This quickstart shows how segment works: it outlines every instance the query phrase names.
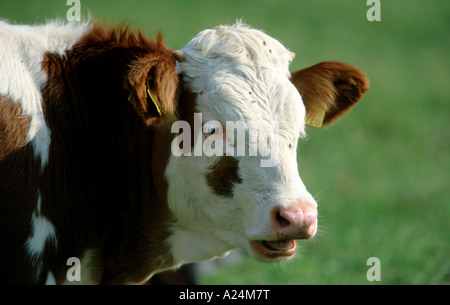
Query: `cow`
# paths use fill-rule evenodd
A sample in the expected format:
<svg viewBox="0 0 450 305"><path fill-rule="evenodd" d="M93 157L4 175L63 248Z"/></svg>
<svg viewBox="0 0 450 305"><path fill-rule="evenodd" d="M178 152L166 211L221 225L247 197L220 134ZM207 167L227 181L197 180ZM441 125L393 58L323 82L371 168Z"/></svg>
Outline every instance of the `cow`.
<svg viewBox="0 0 450 305"><path fill-rule="evenodd" d="M327 125L337 120L359 101L368 89L368 78L359 68L340 62L324 62L291 73L288 68L295 55L274 38L241 22L202 31L181 49L173 50L165 44L160 32L154 40L126 26L112 27L92 21L69 24L55 21L40 25L14 25L0 20L0 258L1 282L27 284L138 284L146 282L156 273L183 265L225 255L234 248L244 249L257 261L283 261L292 258L296 252L296 240L312 238L318 229L317 204L299 177L296 152L299 139L306 137L305 126L307 122ZM192 154L198 143L206 143L208 139L221 140L227 147L235 145L234 131L227 130L227 122L240 122L245 137L244 148L257 148L255 154ZM201 126L183 136L193 141L175 141L185 130L173 127L179 122ZM258 140L250 143L250 122L268 123L253 134Z"/></svg>

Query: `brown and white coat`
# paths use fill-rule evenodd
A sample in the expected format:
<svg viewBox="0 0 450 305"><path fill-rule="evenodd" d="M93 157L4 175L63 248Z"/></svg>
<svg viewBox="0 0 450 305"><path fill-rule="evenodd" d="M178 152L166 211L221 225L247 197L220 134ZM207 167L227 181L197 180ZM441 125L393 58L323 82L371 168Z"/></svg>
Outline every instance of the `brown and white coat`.
<svg viewBox="0 0 450 305"><path fill-rule="evenodd" d="M317 231L317 203L307 191L298 174L296 150L298 139L305 135L305 115L316 116L324 113L324 124L330 123L361 99L368 87L366 76L354 66L336 62L326 62L292 73L287 69L294 55L277 41L264 33L239 23L201 32L182 49L175 52L164 44L160 35L154 41L126 28L115 29L92 23L73 25L50 23L38 26L12 25L0 21L0 259L1 281L9 283L67 283L67 260L72 257L80 258L82 283L143 283L155 273L188 262L204 260L225 254L233 248L245 249L257 260L274 260L292 257L296 249L295 239L311 238ZM194 124L195 113L202 113L202 128L199 135L192 134L191 151L198 141L203 141L213 134L228 142L226 122L278 122L279 133L269 131L257 137L277 138L278 152L272 154L273 167L260 167L262 156L194 156L174 154L172 143L178 133L173 131L173 124L179 120ZM257 142L270 147L272 141Z"/></svg>

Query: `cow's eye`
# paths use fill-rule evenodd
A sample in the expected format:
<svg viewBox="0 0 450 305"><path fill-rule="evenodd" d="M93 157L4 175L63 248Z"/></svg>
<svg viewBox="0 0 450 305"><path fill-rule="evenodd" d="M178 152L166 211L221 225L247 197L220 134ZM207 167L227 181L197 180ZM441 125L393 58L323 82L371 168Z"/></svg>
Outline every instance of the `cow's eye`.
<svg viewBox="0 0 450 305"><path fill-rule="evenodd" d="M205 135L207 137L211 135L215 135L222 134L223 132L223 128L221 123L217 121L209 121L203 124L203 132Z"/></svg>

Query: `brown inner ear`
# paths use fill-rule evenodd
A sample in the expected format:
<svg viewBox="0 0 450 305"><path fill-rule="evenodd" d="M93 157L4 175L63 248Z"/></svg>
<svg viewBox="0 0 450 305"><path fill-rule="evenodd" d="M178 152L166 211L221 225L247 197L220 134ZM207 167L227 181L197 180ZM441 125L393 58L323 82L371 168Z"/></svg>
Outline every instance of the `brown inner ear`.
<svg viewBox="0 0 450 305"><path fill-rule="evenodd" d="M325 111L324 122L325 125L333 122L343 115L362 98L365 92L369 89L367 77L362 71L355 67L341 62L323 62L311 67L294 72L291 79L292 83L296 86L302 96L308 115L315 117L321 116Z"/></svg>

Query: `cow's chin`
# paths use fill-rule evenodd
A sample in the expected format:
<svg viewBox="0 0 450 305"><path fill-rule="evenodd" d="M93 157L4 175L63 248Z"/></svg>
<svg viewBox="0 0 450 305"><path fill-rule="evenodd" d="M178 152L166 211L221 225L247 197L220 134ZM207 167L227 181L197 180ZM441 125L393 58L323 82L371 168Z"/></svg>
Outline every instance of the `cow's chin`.
<svg viewBox="0 0 450 305"><path fill-rule="evenodd" d="M257 240L249 240L250 249L250 253L254 259L258 261L265 262L277 261L286 260L292 258L296 252L296 244L295 240L279 240L275 241Z"/></svg>

